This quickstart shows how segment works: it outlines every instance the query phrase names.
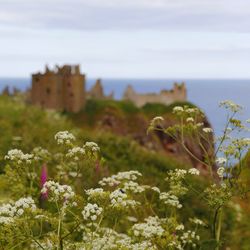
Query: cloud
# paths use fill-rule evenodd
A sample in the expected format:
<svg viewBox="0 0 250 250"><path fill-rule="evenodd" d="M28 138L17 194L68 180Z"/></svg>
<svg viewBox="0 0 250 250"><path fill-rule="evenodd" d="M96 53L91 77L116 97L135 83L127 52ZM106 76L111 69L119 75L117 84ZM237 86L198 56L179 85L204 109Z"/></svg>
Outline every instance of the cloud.
<svg viewBox="0 0 250 250"><path fill-rule="evenodd" d="M73 0L69 1L63 0L31 0L11 0L5 1L1 0L0 18L0 22L5 25L12 26L22 26L34 28L49 29L67 29L90 30L111 30L148 29L171 30L212 31L226 31L249 32L250 28L249 24L250 20L250 2L243 0L233 1L235 0L135 0Z"/></svg>

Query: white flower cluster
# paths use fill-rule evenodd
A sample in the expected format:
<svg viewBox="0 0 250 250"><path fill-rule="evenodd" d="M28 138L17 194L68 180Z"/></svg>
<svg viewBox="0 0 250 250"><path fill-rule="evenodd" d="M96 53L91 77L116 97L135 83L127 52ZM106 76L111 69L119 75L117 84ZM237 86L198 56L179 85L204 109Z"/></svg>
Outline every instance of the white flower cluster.
<svg viewBox="0 0 250 250"><path fill-rule="evenodd" d="M213 131L213 129L208 127L202 129L204 133L212 133Z"/></svg>
<svg viewBox="0 0 250 250"><path fill-rule="evenodd" d="M157 187L151 187L152 190L160 194L160 189Z"/></svg>
<svg viewBox="0 0 250 250"><path fill-rule="evenodd" d="M66 153L66 157L71 158L72 158L77 161L79 160L79 156L85 155L85 149L80 147L74 147L70 149L69 148L67 155Z"/></svg>
<svg viewBox="0 0 250 250"><path fill-rule="evenodd" d="M221 106L232 111L233 112L237 112L241 110L242 110L242 106L239 105L229 100L225 100L225 101L220 102L220 106Z"/></svg>
<svg viewBox="0 0 250 250"><path fill-rule="evenodd" d="M175 230L177 231L181 231L185 229L183 228L185 228L183 224L178 224L180 225L176 226Z"/></svg>
<svg viewBox="0 0 250 250"><path fill-rule="evenodd" d="M222 157L220 157L216 159L216 163L220 165L222 165L226 163L227 161L227 159Z"/></svg>
<svg viewBox="0 0 250 250"><path fill-rule="evenodd" d="M173 109L173 113L182 113L184 112L191 115L192 114L202 113L201 112L198 108L191 108L187 106L181 107L183 106L175 106Z"/></svg>
<svg viewBox="0 0 250 250"><path fill-rule="evenodd" d="M137 180L138 176L142 176L142 174L140 172L136 171L127 171L123 172L120 172L117 174L110 177L106 177L102 179L99 183L102 186L109 186L111 187L119 185L122 181L132 180L133 181Z"/></svg>
<svg viewBox="0 0 250 250"><path fill-rule="evenodd" d="M195 120L191 117L188 117L186 120L186 122L191 123L195 122L193 121Z"/></svg>
<svg viewBox="0 0 250 250"><path fill-rule="evenodd" d="M118 233L114 230L110 228L102 227L100 227L94 234L94 241L93 238L93 234L92 232L88 232L84 234L83 240L87 243L87 245L86 249L99 250L121 249L132 249L130 248L129 247L131 242L131 238L127 235Z"/></svg>
<svg viewBox="0 0 250 250"><path fill-rule="evenodd" d="M92 221L96 221L97 217L102 213L103 209L104 208L99 207L97 204L93 204L89 203L84 207L84 210L82 212L83 218L86 220L90 219Z"/></svg>
<svg viewBox="0 0 250 250"><path fill-rule="evenodd" d="M195 168L192 168L188 170L188 173L192 175L199 175L200 173L200 171L199 170Z"/></svg>
<svg viewBox="0 0 250 250"><path fill-rule="evenodd" d="M200 122L196 124L196 127L200 127L204 126L204 123L202 122Z"/></svg>
<svg viewBox="0 0 250 250"><path fill-rule="evenodd" d="M52 181L47 181L43 186L41 193L44 194L49 193L49 200L54 201L62 201L64 205L68 205L70 200L75 196L75 193L73 192L71 187L67 185L60 185L59 183Z"/></svg>
<svg viewBox="0 0 250 250"><path fill-rule="evenodd" d="M111 206L114 207L124 207L122 208L129 207L133 207L139 204L139 203L134 200L130 200L124 190L120 189L116 189L118 190L113 191L110 195Z"/></svg>
<svg viewBox="0 0 250 250"><path fill-rule="evenodd" d="M160 116L156 116L158 117L155 117L151 120L150 125L151 128L157 127L156 126L161 124L164 120L164 118Z"/></svg>
<svg viewBox="0 0 250 250"><path fill-rule="evenodd" d="M18 217L24 214L25 210L29 209L34 210L36 209L36 206L34 200L30 197L26 197L28 198L22 198L17 201L13 204L5 204L0 207L0 224L8 224L12 222L13 222L15 217Z"/></svg>
<svg viewBox="0 0 250 250"><path fill-rule="evenodd" d="M135 250L157 250L158 248L154 245L150 242L152 241L147 240L137 243L131 245L128 249Z"/></svg>
<svg viewBox="0 0 250 250"><path fill-rule="evenodd" d="M105 193L106 192L102 189L104 188L94 188L96 189L90 188L92 189L85 190L86 194L89 196L94 196Z"/></svg>
<svg viewBox="0 0 250 250"><path fill-rule="evenodd" d="M157 248L148 240L142 240L144 241L134 243L132 239L126 234L122 233L118 233L115 231L109 228L99 228L98 232L94 234L94 241L93 238L93 233L87 232L89 233L85 233L83 239L85 243L84 248L80 248L83 250L87 249L98 250L124 249L131 250L156 250Z"/></svg>
<svg viewBox="0 0 250 250"><path fill-rule="evenodd" d="M171 241L168 245L169 248L172 249L180 250L184 250L184 249L179 242L175 241Z"/></svg>
<svg viewBox="0 0 250 250"><path fill-rule="evenodd" d="M88 199L89 200L91 198L100 198L106 195L108 193L104 191L103 188L94 188L96 189L90 188L92 189L85 190L86 194L89 196Z"/></svg>
<svg viewBox="0 0 250 250"><path fill-rule="evenodd" d="M86 142L84 146L84 149L93 153L96 153L100 151L100 149L98 145L96 144L98 143L92 142Z"/></svg>
<svg viewBox="0 0 250 250"><path fill-rule="evenodd" d="M21 150L17 149L12 149L11 151L10 149L5 157L6 160L9 160L17 162L19 164L23 163L27 163L30 164L33 157L33 155L31 154L24 154Z"/></svg>
<svg viewBox="0 0 250 250"><path fill-rule="evenodd" d="M172 206L178 208L182 208L182 206L179 201L177 196L174 195L169 192L168 193L166 192L162 192L159 197L161 201L162 200L164 203L164 204Z"/></svg>
<svg viewBox="0 0 250 250"><path fill-rule="evenodd" d="M159 237L163 235L164 231L164 230L161 225L162 223L162 221L157 217L153 217L151 216L145 219L145 223L140 223L133 225L132 229L133 233L136 237L142 237L148 239L150 239L154 237Z"/></svg>
<svg viewBox="0 0 250 250"><path fill-rule="evenodd" d="M180 113L184 111L184 108L180 106L175 106L173 109L173 113Z"/></svg>
<svg viewBox="0 0 250 250"><path fill-rule="evenodd" d="M174 170L170 170L168 173L168 177L166 177L166 180L175 181L183 179L187 173L187 170L181 169L176 169Z"/></svg>
<svg viewBox="0 0 250 250"><path fill-rule="evenodd" d="M196 243L195 242L200 240L200 236L195 233L197 232L189 230L188 231L183 233L183 234L180 238L181 242L184 244L192 244L192 247L196 248L194 247L196 247Z"/></svg>
<svg viewBox="0 0 250 250"><path fill-rule="evenodd" d="M200 110L196 108L188 108L184 110L186 111L185 112L190 114L195 113L196 113Z"/></svg>
<svg viewBox="0 0 250 250"><path fill-rule="evenodd" d="M48 158L50 155L50 154L47 149L43 149L42 147L37 147L33 149L32 153L34 156L34 160L38 161L41 160Z"/></svg>
<svg viewBox="0 0 250 250"><path fill-rule="evenodd" d="M126 191L132 191L134 193L141 193L145 191L145 187L140 185L136 182L132 181L127 181L129 182L125 182L124 185L123 190Z"/></svg>
<svg viewBox="0 0 250 250"><path fill-rule="evenodd" d="M164 121L164 118L161 116L157 116L153 118L152 121L152 122L156 123L154 122L159 122Z"/></svg>
<svg viewBox="0 0 250 250"><path fill-rule="evenodd" d="M67 131L61 131L57 133L56 132L55 139L56 140L58 144L65 144L67 145L71 143L71 142L75 140L75 136L69 132Z"/></svg>
<svg viewBox="0 0 250 250"><path fill-rule="evenodd" d="M204 226L205 224L203 221L197 218L191 218L190 221L195 224L198 225Z"/></svg>
<svg viewBox="0 0 250 250"><path fill-rule="evenodd" d="M224 167L220 167L217 169L217 173L220 178L223 178L224 177L225 169Z"/></svg>
<svg viewBox="0 0 250 250"><path fill-rule="evenodd" d="M168 173L168 177L166 177L166 180L173 181L177 181L185 178L186 174L197 175L201 174L200 173L200 171L198 169L194 168L190 168L189 170L181 169L170 170Z"/></svg>

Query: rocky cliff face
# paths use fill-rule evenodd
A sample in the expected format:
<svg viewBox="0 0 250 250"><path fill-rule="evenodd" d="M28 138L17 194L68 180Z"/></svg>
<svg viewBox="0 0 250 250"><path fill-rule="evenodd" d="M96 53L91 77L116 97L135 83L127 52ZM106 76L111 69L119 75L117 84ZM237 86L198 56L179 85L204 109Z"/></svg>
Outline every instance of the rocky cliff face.
<svg viewBox="0 0 250 250"><path fill-rule="evenodd" d="M73 121L79 126L86 127L86 126L99 132L110 132L121 136L125 136L130 138L149 150L175 157L181 161L191 164L202 171L206 172L205 166L190 156L183 148L183 147L169 136L162 132L153 132L147 135L147 130L151 119L155 116L160 115L164 117L165 119L163 126L166 128L177 123L169 107L163 105L160 114L159 110L148 112L144 109L130 108L122 106L116 105L114 101L112 102L102 102L101 108L92 108L92 110L87 109L80 113L72 116ZM185 137L185 144L189 151L202 161L205 159L204 149L191 137ZM202 137L200 140L206 151L213 153L213 136L211 136L210 143L206 142ZM202 121L205 127L211 127L211 126L205 117Z"/></svg>

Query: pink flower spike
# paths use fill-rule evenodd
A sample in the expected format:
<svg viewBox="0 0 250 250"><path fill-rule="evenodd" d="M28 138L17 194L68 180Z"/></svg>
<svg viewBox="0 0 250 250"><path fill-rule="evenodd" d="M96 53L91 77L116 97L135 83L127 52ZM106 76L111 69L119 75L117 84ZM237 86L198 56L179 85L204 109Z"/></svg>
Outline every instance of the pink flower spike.
<svg viewBox="0 0 250 250"><path fill-rule="evenodd" d="M40 180L41 184L41 188L43 187L47 180L48 176L47 169L47 165L45 164L43 164L41 172ZM42 199L47 199L48 197L48 190L46 193L42 193L41 196Z"/></svg>

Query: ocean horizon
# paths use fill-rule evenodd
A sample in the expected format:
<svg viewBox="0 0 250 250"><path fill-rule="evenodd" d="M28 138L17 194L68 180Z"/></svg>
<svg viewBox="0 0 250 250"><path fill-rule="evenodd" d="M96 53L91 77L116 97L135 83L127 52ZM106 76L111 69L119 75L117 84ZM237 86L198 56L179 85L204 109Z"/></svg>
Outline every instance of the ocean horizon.
<svg viewBox="0 0 250 250"><path fill-rule="evenodd" d="M231 100L238 104L242 105L245 108L239 118L245 120L250 118L250 79L125 79L103 78L102 81L105 93L108 94L113 91L114 93L115 99L121 99L125 88L130 84L139 93L159 92L163 89L171 89L174 82L186 82L188 101L203 109L209 120L217 136L221 135L221 134L226 122L226 112L221 108L219 108L219 102L225 100ZM0 92L7 85L11 88L15 87L23 91L31 87L31 79L27 78L0 78ZM87 79L86 88L88 91L97 79Z"/></svg>

